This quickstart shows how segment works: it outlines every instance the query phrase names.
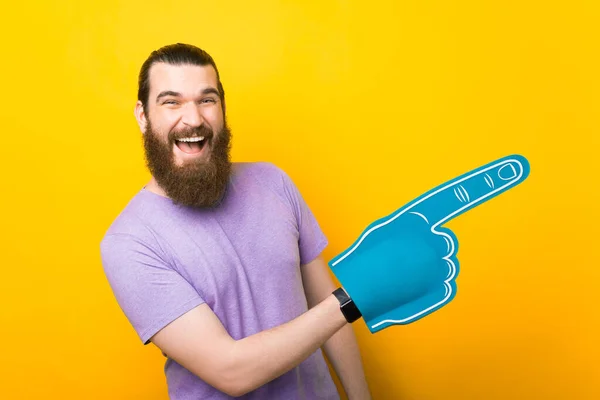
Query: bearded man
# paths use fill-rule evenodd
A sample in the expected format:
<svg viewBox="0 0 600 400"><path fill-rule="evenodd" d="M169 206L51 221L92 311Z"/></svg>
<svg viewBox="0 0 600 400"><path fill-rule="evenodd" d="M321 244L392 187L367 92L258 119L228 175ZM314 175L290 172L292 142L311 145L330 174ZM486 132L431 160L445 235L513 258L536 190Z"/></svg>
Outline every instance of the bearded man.
<svg viewBox="0 0 600 400"><path fill-rule="evenodd" d="M103 268L116 300L143 344L154 343L166 357L165 371L170 399L174 400L243 398L248 399L340 399L325 360L327 355L349 399L371 399L351 325L360 315L342 288L335 288L321 254L328 241L289 175L271 163L234 163L230 161L231 132L227 124L224 91L215 62L208 53L192 45L173 44L153 52L141 67L135 116L142 132L147 166L153 177L135 195L112 223L101 242Z"/></svg>

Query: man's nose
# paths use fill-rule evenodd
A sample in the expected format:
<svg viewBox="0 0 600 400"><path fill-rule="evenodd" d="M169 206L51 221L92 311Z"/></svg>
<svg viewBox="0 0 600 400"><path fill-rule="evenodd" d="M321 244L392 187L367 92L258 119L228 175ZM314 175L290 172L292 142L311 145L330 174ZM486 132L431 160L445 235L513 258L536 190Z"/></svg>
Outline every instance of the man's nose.
<svg viewBox="0 0 600 400"><path fill-rule="evenodd" d="M200 109L196 104L192 103L187 103L183 108L182 122L186 125L193 127L198 127L202 125L204 121L203 117L200 111Z"/></svg>

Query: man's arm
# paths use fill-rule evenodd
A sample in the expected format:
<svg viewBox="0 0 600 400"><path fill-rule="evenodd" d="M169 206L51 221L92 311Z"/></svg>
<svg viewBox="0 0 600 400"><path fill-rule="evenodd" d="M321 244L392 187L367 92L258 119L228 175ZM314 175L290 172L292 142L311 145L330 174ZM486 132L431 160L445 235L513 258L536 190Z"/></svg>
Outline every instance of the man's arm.
<svg viewBox="0 0 600 400"><path fill-rule="evenodd" d="M277 327L256 334L237 341L230 336L218 318L205 303L193 309L168 325L152 337L151 341L168 356L202 379L216 388L234 397L240 396L265 384L295 367L317 350L336 332L347 324L335 296L330 294L314 307L295 319Z"/></svg>
<svg viewBox="0 0 600 400"><path fill-rule="evenodd" d="M325 352L341 382L347 395L350 400L360 400L371 399L364 373L359 348L351 325L347 324L323 344ZM302 267L302 276L309 307L314 307L330 295L336 289L327 269L326 263L320 257Z"/></svg>

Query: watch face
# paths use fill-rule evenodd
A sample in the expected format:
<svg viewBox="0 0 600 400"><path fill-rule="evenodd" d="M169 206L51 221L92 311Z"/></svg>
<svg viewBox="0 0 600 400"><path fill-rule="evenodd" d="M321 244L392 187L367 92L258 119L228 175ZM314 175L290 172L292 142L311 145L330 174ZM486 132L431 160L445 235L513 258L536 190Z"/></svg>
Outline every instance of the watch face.
<svg viewBox="0 0 600 400"><path fill-rule="evenodd" d="M340 308L344 316L349 323L353 322L362 316L355 304L345 291L341 288L338 288L334 293L334 294L340 303Z"/></svg>

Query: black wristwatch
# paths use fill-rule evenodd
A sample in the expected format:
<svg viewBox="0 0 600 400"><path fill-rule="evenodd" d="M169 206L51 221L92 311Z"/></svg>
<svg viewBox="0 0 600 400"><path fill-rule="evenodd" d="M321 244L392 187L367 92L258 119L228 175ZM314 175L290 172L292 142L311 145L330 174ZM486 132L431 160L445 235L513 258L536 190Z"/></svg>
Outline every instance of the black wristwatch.
<svg viewBox="0 0 600 400"><path fill-rule="evenodd" d="M336 297L340 303L340 309L347 321L351 323L359 319L362 315L351 298L348 295L343 288L337 288L333 293Z"/></svg>

